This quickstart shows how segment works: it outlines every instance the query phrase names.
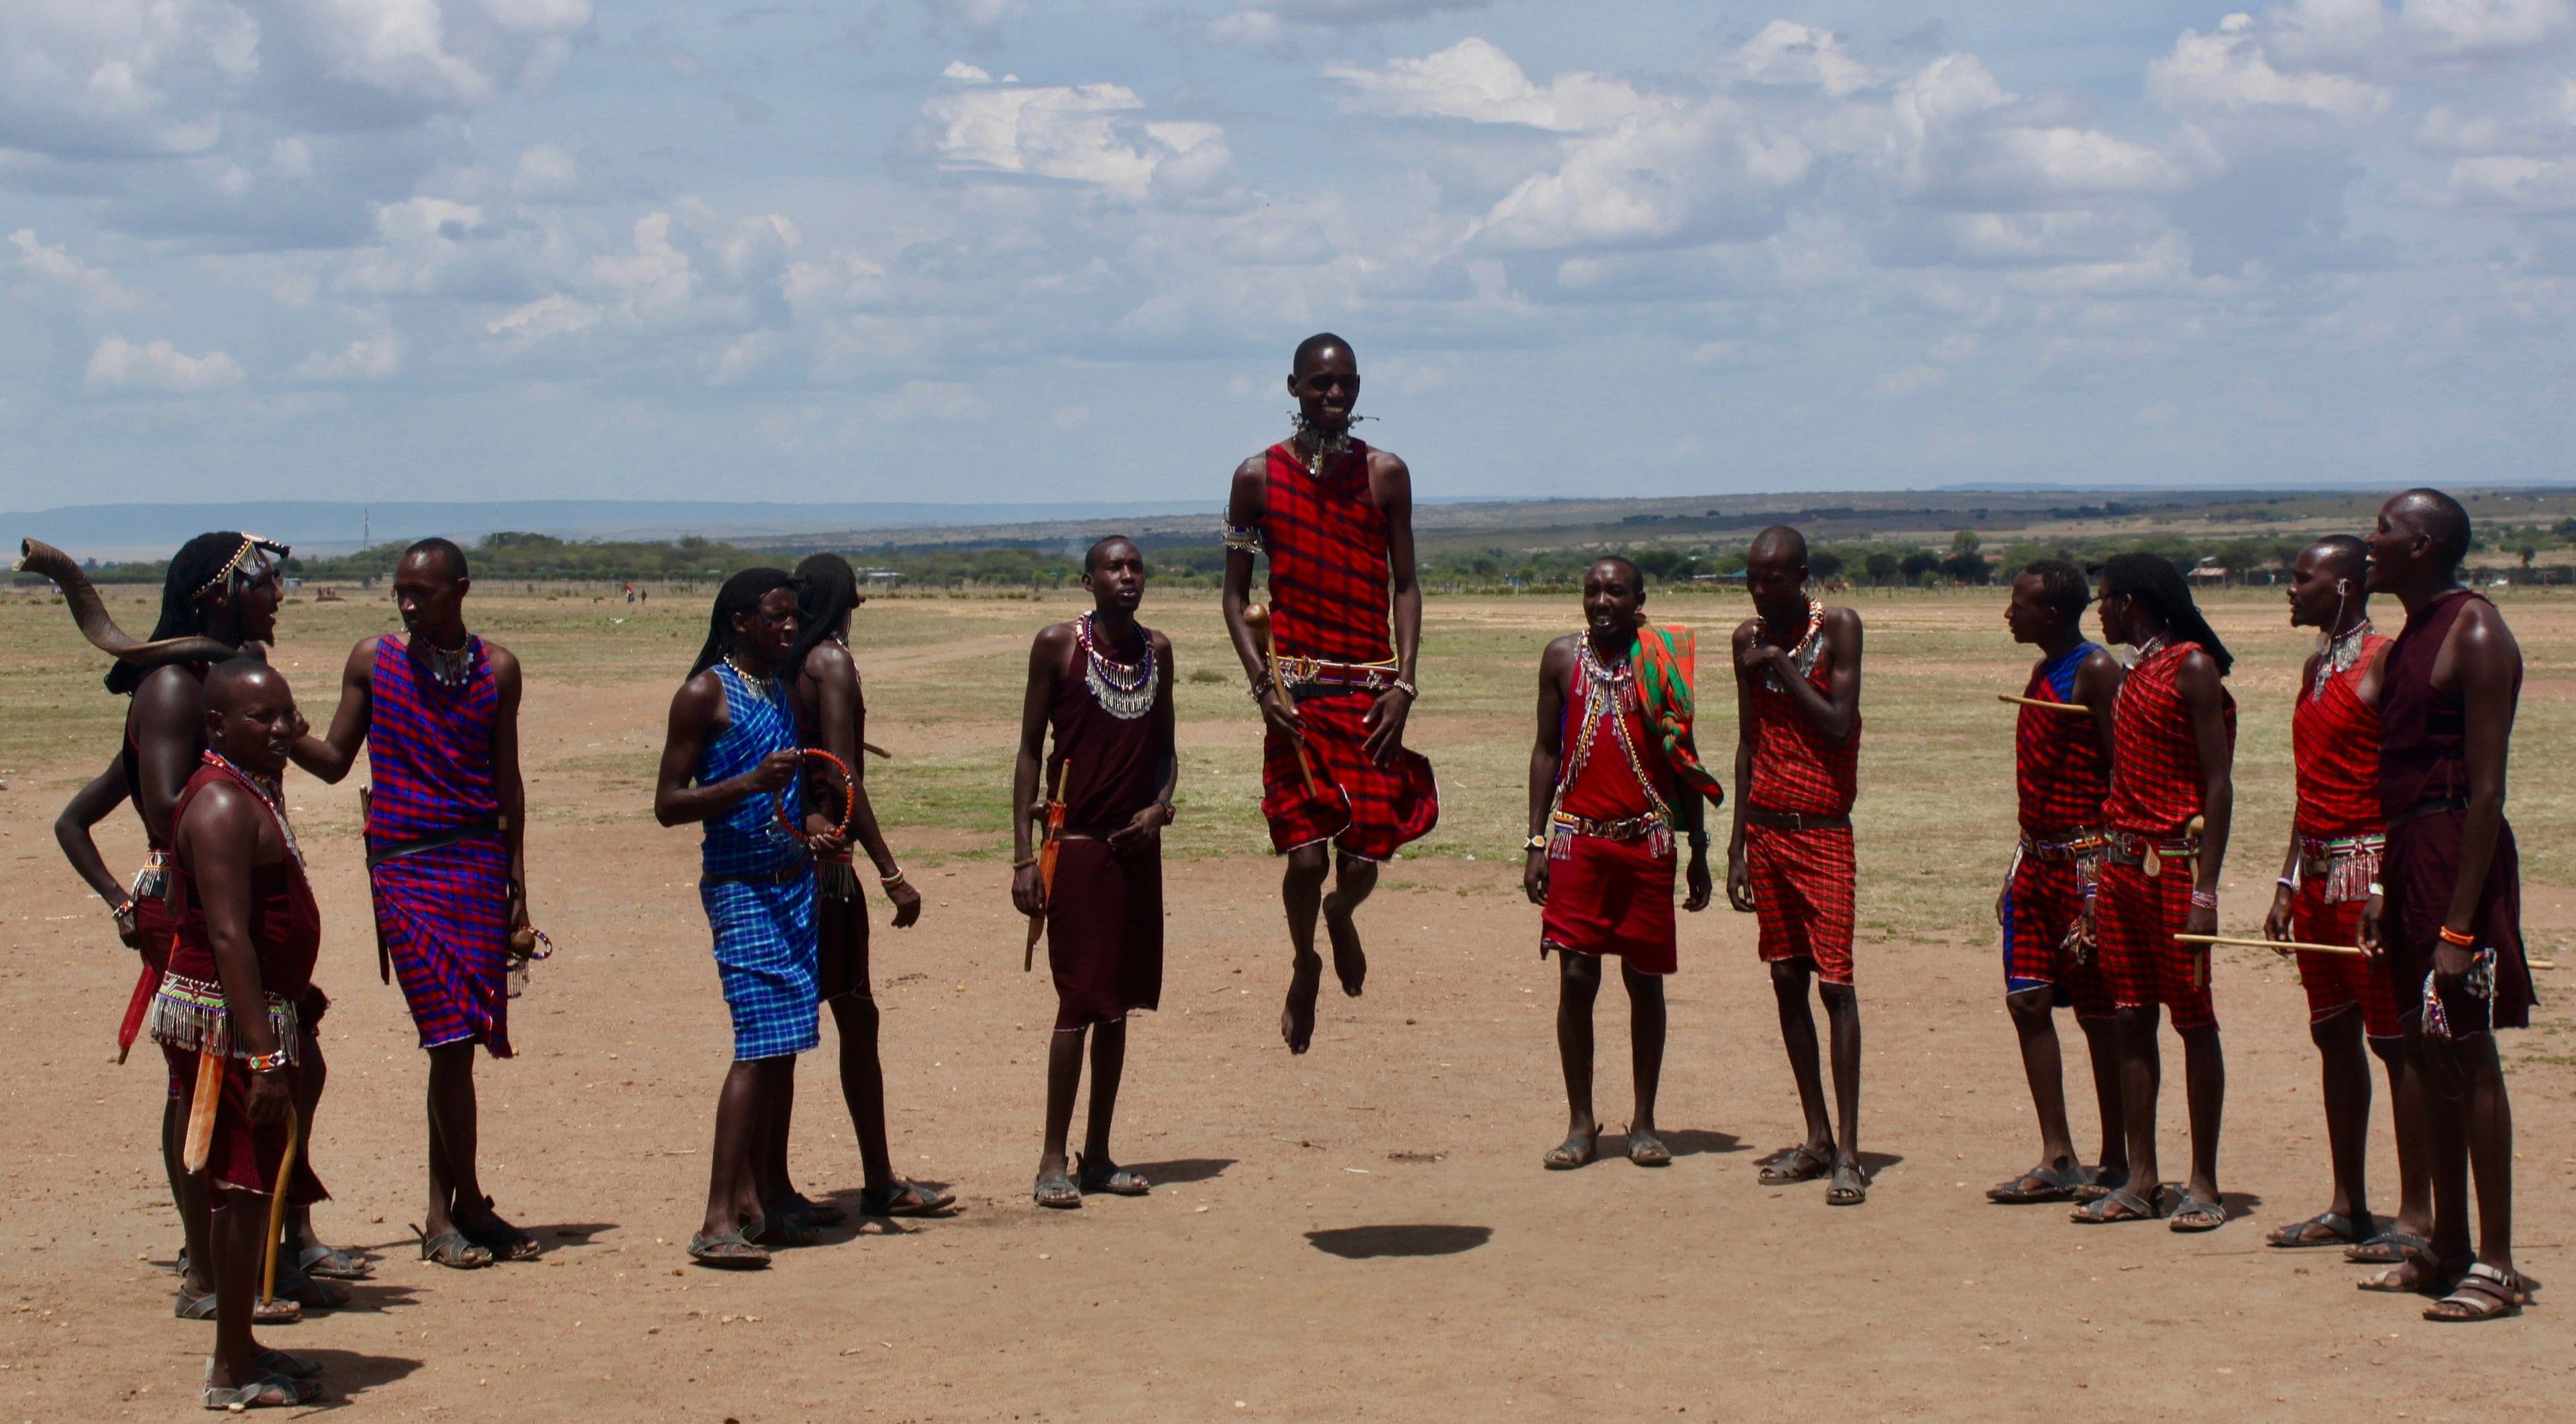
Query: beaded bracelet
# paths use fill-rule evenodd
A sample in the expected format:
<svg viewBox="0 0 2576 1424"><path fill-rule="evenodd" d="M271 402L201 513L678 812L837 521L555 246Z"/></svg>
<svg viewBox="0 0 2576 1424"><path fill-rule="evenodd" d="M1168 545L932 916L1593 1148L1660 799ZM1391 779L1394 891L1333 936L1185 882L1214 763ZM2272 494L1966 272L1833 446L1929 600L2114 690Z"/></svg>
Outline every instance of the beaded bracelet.
<svg viewBox="0 0 2576 1424"><path fill-rule="evenodd" d="M2191 894L2191 905L2197 909L2216 909L2218 904L2218 897L2215 892L2195 890Z"/></svg>
<svg viewBox="0 0 2576 1424"><path fill-rule="evenodd" d="M2473 934L2451 930L2446 924L2438 930L2438 934L2443 943L2460 948L2473 948L2476 942Z"/></svg>
<svg viewBox="0 0 2576 1424"><path fill-rule="evenodd" d="M1530 835L1524 842L1524 851L1541 851L1546 849L1548 845L1548 838L1543 835Z"/></svg>
<svg viewBox="0 0 2576 1424"><path fill-rule="evenodd" d="M1395 678L1390 684L1393 689L1404 692L1411 699L1418 700L1420 693L1417 685L1412 682L1402 678Z"/></svg>
<svg viewBox="0 0 2576 1424"><path fill-rule="evenodd" d="M288 1066L287 1051L281 1047L270 1053L249 1055L246 1060L249 1071L256 1073L267 1073L280 1071Z"/></svg>
<svg viewBox="0 0 2576 1424"><path fill-rule="evenodd" d="M1038 865L1039 861L1035 856L1017 859L1012 862L1012 869L1017 870L1032 868Z"/></svg>
<svg viewBox="0 0 2576 1424"><path fill-rule="evenodd" d="M881 887L890 890L905 883L906 879L905 874L899 866L891 875L883 875L879 876Z"/></svg>
<svg viewBox="0 0 2576 1424"><path fill-rule="evenodd" d="M2276 878L2276 883L2282 889L2296 893L2300 888L2298 882L2292 877L2284 875Z"/></svg>

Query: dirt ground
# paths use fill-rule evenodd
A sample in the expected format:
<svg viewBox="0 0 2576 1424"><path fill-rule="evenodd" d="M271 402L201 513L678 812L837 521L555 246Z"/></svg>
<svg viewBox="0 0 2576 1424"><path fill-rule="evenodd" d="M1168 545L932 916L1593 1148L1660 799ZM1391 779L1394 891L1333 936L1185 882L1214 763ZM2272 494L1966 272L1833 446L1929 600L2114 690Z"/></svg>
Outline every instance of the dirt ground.
<svg viewBox="0 0 2576 1424"><path fill-rule="evenodd" d="M1414 737L1440 763L1451 816L1362 913L1374 964L1366 999L1328 997L1312 1054L1290 1058L1275 1033L1286 958L1271 861L1253 850L1246 806L1257 734L1232 677L1185 685L1189 772L1170 870L1164 1005L1133 1028L1118 1149L1157 1189L1056 1214L1030 1204L1052 996L1043 973L1024 975L996 835L1018 647L1054 605L873 606L862 655L893 762L873 772L929 909L919 929L878 932L875 968L897 1167L959 1191L956 1216L848 1233L750 1276L691 1269L680 1252L703 1202L712 1098L730 1046L693 885L697 838L643 814L662 711L704 608L669 608L631 659L598 651L608 615L592 605L488 604L531 669L529 731L535 907L561 949L513 1009L520 1060L483 1066L485 1184L548 1248L540 1261L460 1274L417 1262L423 1068L398 992L377 982L350 784L291 783L325 910L331 1087L317 1124L324 1238L378 1255L354 1307L271 1333L271 1342L327 1361L330 1407L390 1416L735 1420L1552 1416L1587 1406L1704 1417L2084 1414L2560 1418L2576 1337L2544 1294L2520 1319L2467 1330L2421 1322L2415 1299L2360 1294L2335 1253L2266 1250L2261 1232L2324 1206L2329 1177L2296 976L2264 953L2223 955L2217 984L2232 1077L2222 1178L2239 1219L2210 1236L2072 1227L2059 1207L1990 1207L1982 1188L2028 1164L2037 1148L1983 910L2009 837L2003 715L1986 695L2020 683L1991 598L1875 607L1863 810L1865 1139L1879 1182L1863 1208L1827 1209L1821 1185L1759 1187L1754 1161L1796 1139L1798 1116L1748 918L1719 909L1685 920L1660 1118L1680 1160L1650 1172L1617 1157L1562 1175L1537 1164L1565 1127L1551 1032L1555 989L1511 855L1532 639L1572 625L1572 609L1435 602L1427 698ZM51 813L112 746L115 709L57 609L11 600L0 621L12 691L0 818L0 911L13 931L0 999L22 1042L0 1092L13 1149L0 1164L0 1407L32 1420L190 1414L210 1328L169 1318L177 1231L153 1148L163 1079L155 1061L109 1062L133 961L50 844ZM2522 1264L2550 1283L2569 1271L2576 1093L2564 973L2541 973L2541 1023L2512 1039ZM2556 954L2576 917L2556 881L2572 604L2513 606L2534 657L2519 794L2536 950ZM2226 923L2256 921L2280 850L2289 637L2273 604L2249 601L2218 618L2246 647L2246 787ZM805 1061L796 1167L806 1191L854 1202L860 1175L826 1047ZM338 653L385 610L290 607L280 657L319 722ZM1603 1117L1624 1123L1629 1089L1620 994L1606 988L1600 1010ZM1212 607L1177 605L1185 659L1213 655ZM131 865L140 837L128 815L101 829L112 865ZM2371 1146L2378 1207L2396 1198L2384 1121ZM2181 1106L2167 1096L2165 1159L2185 1161Z"/></svg>

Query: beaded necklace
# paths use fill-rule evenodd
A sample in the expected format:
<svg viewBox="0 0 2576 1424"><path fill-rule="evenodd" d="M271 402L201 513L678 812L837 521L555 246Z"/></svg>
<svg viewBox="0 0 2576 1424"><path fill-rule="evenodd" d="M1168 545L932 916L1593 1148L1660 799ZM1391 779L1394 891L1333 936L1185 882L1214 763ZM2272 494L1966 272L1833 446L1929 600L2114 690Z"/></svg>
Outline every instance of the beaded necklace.
<svg viewBox="0 0 2576 1424"><path fill-rule="evenodd" d="M1578 672L1586 695L1579 730L1558 780L1550 818L1583 769L1595 738L1595 728L1601 720L1607 719L1632 774L1656 815L1669 819L1671 814L1652 776L1648 774L1630 736L1623 712L1635 696L1633 661L1623 660L1614 666L1604 665L1596 654L1588 633L1577 634Z"/></svg>
<svg viewBox="0 0 2576 1424"><path fill-rule="evenodd" d="M1801 679L1810 678L1820 656L1822 646L1821 633L1825 619L1825 606L1820 600L1810 599L1808 603L1808 620L1800 639L1788 652L1789 660ZM1786 688L1774 674L1765 674L1765 687L1774 692L1786 692Z"/></svg>
<svg viewBox="0 0 2576 1424"><path fill-rule="evenodd" d="M775 677L755 675L738 662L732 653L728 652L722 656L723 663L743 681L747 689L764 700L775 703L782 700L783 689Z"/></svg>
<svg viewBox="0 0 2576 1424"><path fill-rule="evenodd" d="M1301 417L1292 442L1301 452L1307 470L1311 477L1320 479L1331 461L1350 452L1353 441L1347 426L1340 430L1328 432L1317 426L1306 423Z"/></svg>
<svg viewBox="0 0 2576 1424"><path fill-rule="evenodd" d="M2366 616L2341 636L2321 632L2319 639L2320 665L2310 693L2311 700L2322 699L2330 680L2347 672L2360 661L2367 639L2374 630L2370 620Z"/></svg>
<svg viewBox="0 0 2576 1424"><path fill-rule="evenodd" d="M1078 642L1085 657L1085 682L1090 695L1105 711L1122 720L1133 720L1151 711L1155 700L1157 669L1151 636L1143 637L1144 654L1140 664L1126 664L1107 658L1095 636L1093 613L1084 613L1077 621Z"/></svg>
<svg viewBox="0 0 2576 1424"><path fill-rule="evenodd" d="M279 780L250 772L214 750L208 749L201 754L202 764L222 769L261 800L277 823L290 853L301 870L305 864L304 857L288 817Z"/></svg>
<svg viewBox="0 0 2576 1424"><path fill-rule="evenodd" d="M472 645L470 640L453 650L443 649L422 640L428 652L428 664L431 675L440 686L451 689L462 687L470 680L473 669Z"/></svg>

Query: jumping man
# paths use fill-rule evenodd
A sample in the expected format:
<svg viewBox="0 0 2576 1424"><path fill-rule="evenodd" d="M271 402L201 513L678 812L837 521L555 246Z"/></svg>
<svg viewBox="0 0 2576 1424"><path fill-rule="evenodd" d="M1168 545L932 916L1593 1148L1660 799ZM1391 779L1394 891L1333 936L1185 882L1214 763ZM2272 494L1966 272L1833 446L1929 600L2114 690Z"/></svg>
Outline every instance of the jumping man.
<svg viewBox="0 0 2576 1424"><path fill-rule="evenodd" d="M2517 644L2494 605L2456 582L2472 529L2460 503L2439 491L2416 488L2387 501L2370 536L2369 588L2396 595L2407 610L2407 625L2383 658L2379 792L2388 833L2379 899L2364 911L2363 942L2384 952L2414 1070L2449 1101L2437 1104L2424 1092L2433 1194L2431 1245L2364 1287L2451 1291L2424 1312L2430 1321L2476 1322L2516 1313L2527 1295L2512 1258L2513 1127L2494 1030L2526 1027L2535 999L2520 933L2518 849L2504 812L2511 735L2524 665ZM2478 1233L2471 1251L2469 1186L2474 1172Z"/></svg>
<svg viewBox="0 0 2576 1424"><path fill-rule="evenodd" d="M2342 946L2356 945L2371 886L2379 879L2385 835L2379 799L2380 693L2387 639L2375 631L2368 613L2367 545L2340 534L2312 543L2294 562L2289 596L2292 626L2319 628L2319 647L2306 661L2291 721L2297 796L2293 830L2265 928L2266 938ZM2279 1248L2342 1246L2354 1259L2394 1264L2427 1242L2432 1218L2418 1081L2408 1069L2396 1003L2383 964L2357 956L2298 952L2298 970L2309 1003L2311 1035L2323 1059L2322 1095L2334 1181L2334 1195L2324 1213L2271 1231L2266 1240ZM2387 1066L2394 1114L2401 1195L2400 1215L2383 1233L2369 1211L2366 1178L2371 1053Z"/></svg>
<svg viewBox="0 0 2576 1424"><path fill-rule="evenodd" d="M499 1059L513 1056L506 1022L512 934L529 932L518 724L521 667L509 650L470 633L461 610L472 585L464 551L444 538L414 543L396 563L392 591L408 637L377 635L358 641L344 663L341 696L326 737L298 740L295 761L328 784L344 779L363 744L372 778L365 805L368 870L376 918L381 974L398 980L427 1058L427 1204L421 1232L421 1258L458 1270L535 1257L539 1243L497 1215L479 1180L475 1045Z"/></svg>
<svg viewBox="0 0 2576 1424"><path fill-rule="evenodd" d="M2116 699L2114 759L2105 814L2111 847L2101 877L2097 913L2103 967L2120 1021L2124 1123L2129 1142L2130 1183L2086 1204L2074 1217L2087 1225L2162 1217L2155 1121L2161 1074L2158 1028L2160 1007L2169 1008L2185 1045L2192 1174L2168 1225L2175 1232L2211 1231L2227 1221L2216 1177L2225 1070L2210 985L2211 955L2206 947L2179 944L2176 933L2215 933L2218 883L2231 821L2235 706L2223 683L2233 659L2200 614L2179 571L2159 555L2134 552L2112 557L2101 570L2099 617L2106 639L2132 647L2130 666Z"/></svg>
<svg viewBox="0 0 2576 1424"><path fill-rule="evenodd" d="M2016 763L2020 840L1995 912L2002 931L2007 998L2042 1138L2040 1162L2017 1178L1988 1189L1988 1199L2005 1205L2066 1201L2091 1188L2126 1185L2118 1023L2099 961L2095 897L2106 843L2102 829L2113 740L2113 706L2121 680L2120 663L2107 649L2082 637L2082 615L2092 600L2083 573L2065 560L2031 562L2014 581L2005 617L2015 641L2039 649L2024 696L2074 710L2021 707L2016 722ZM2054 1008L2069 1004L2086 1039L2101 1127L2099 1165L2087 1168L2076 1158L2068 1121Z"/></svg>
<svg viewBox="0 0 2576 1424"><path fill-rule="evenodd" d="M825 552L808 558L797 566L799 631L784 673L795 691L799 740L805 748L825 750L849 772L846 786L835 772L807 782L809 817L846 799L848 834L868 856L893 911L892 926L906 930L921 918L921 895L907 880L881 832L865 782L866 709L860 676L848 642L852 612L864 600L847 559ZM880 1015L869 984L869 920L847 844L817 855L818 990L832 1012L839 1038L839 1077L864 1166L860 1210L870 1216L915 1216L935 1213L954 1203L952 1194L902 1179L893 1172L887 1138L879 1041ZM792 1194L767 1208L768 1215L798 1211L818 1227L840 1221L840 1208ZM788 1180L784 1127L772 1136L775 1151L767 1173L779 1182Z"/></svg>
<svg viewBox="0 0 2576 1424"><path fill-rule="evenodd" d="M212 668L202 683L206 750L172 809L168 897L173 936L168 966L152 1003L152 1035L168 1061L174 1103L194 1102L200 1073L220 1072L221 1083L189 1112L188 1138L206 1142L206 1191L212 1203L208 1232L217 1339L205 1373L202 1401L209 1410L303 1404L319 1396L319 1365L259 1347L251 1332L274 1194L308 1204L327 1195L300 1152L289 1177L285 1157L302 1135L295 1106L309 1042L306 1031L326 1001L311 980L320 942L320 920L278 783L302 722L284 677L255 659L235 659Z"/></svg>
<svg viewBox="0 0 2576 1424"><path fill-rule="evenodd" d="M1368 965L1352 915L1376 885L1378 865L1437 823L1437 792L1429 762L1402 745L1419 652L1421 602L1415 574L1409 469L1401 459L1353 438L1349 430L1361 380L1348 342L1320 333L1298 346L1286 385L1299 404L1297 433L1237 467L1228 506L1223 611L1266 724L1263 810L1275 849L1288 857L1282 890L1295 961L1280 1028L1293 1054L1311 1045L1322 964L1313 946L1319 908L1329 933L1336 975L1346 996L1360 996ZM1271 603L1266 613L1249 603L1255 556L1267 554ZM1334 889L1324 893L1329 845Z"/></svg>
<svg viewBox="0 0 2576 1424"><path fill-rule="evenodd" d="M1857 612L1809 598L1806 541L1796 529L1775 525L1758 535L1747 550L1747 585L1757 616L1739 625L1733 636L1740 728L1734 768L1738 797L1730 843L1727 891L1732 908L1758 916L1760 957L1769 965L1783 1038L1806 1120L1807 1138L1763 1167L1760 1178L1769 1185L1805 1181L1831 1173L1827 1203L1851 1206L1865 1201L1870 1178L1858 1151L1862 1040L1853 959L1855 860L1850 813L1856 797L1863 631ZM1829 1015L1839 1137L1827 1114L1808 987L1812 976Z"/></svg>
<svg viewBox="0 0 2576 1424"><path fill-rule="evenodd" d="M786 1245L811 1242L815 1227L805 1218L768 1222L763 1204L787 1196L787 1184L762 1179L775 1156L767 1137L786 1128L779 1105L791 1100L795 1058L819 1040L813 855L839 849L829 833L812 834L802 811L800 754L792 695L778 677L798 628L794 578L784 570L757 567L729 577L714 602L707 639L672 705L653 803L660 824L705 823L701 897L713 934L715 960L734 1029L735 1057L718 1100L706 1217L687 1252L709 1266L762 1268L770 1262L764 1236Z"/></svg>
<svg viewBox="0 0 2576 1424"><path fill-rule="evenodd" d="M1699 913L1712 899L1702 798L1722 802L1722 788L1698 761L1692 736L1694 641L1687 629L1644 626L1645 578L1628 559L1614 556L1596 561L1585 575L1582 598L1586 630L1551 641L1541 659L1524 875L1525 894L1543 908L1540 953L1560 956L1557 1037L1569 1106L1569 1137L1542 1157L1548 1169L1574 1169L1595 1160L1601 1130L1592 1105L1593 1013L1604 955L1618 955L1630 1004L1635 1107L1625 1142L1628 1159L1641 1166L1667 1166L1672 1153L1656 1132L1654 1110L1667 1029L1663 977L1677 970L1674 900L1675 836L1686 833L1690 849L1687 909Z"/></svg>
<svg viewBox="0 0 2576 1424"><path fill-rule="evenodd" d="M1173 659L1168 639L1135 621L1147 580L1143 557L1131 540L1113 536L1094 545L1086 556L1084 585L1096 601L1092 613L1041 630L1032 646L1014 784L1014 905L1023 915L1044 915L1058 1008L1049 1047L1045 1133L1033 1198L1047 1208L1078 1208L1085 1193L1144 1196L1151 1184L1113 1161L1108 1144L1123 1068L1128 1014L1159 1006L1163 944L1160 831L1173 821L1177 772L1172 701ZM1068 1170L1066 1144L1087 1032L1091 1035L1092 1085L1084 1148ZM1048 821L1057 857L1049 880L1031 843L1031 810ZM1042 765L1064 814L1054 818L1040 799Z"/></svg>

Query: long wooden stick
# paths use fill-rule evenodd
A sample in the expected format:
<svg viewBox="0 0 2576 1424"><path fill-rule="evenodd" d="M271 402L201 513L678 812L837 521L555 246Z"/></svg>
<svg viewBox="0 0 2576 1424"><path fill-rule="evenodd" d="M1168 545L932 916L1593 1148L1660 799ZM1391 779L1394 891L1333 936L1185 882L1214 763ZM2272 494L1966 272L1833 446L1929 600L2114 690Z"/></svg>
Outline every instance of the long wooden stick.
<svg viewBox="0 0 2576 1424"><path fill-rule="evenodd" d="M2080 703L2050 701L2008 694L1996 694L2000 702L2065 713L2092 714L2092 709Z"/></svg>
<svg viewBox="0 0 2576 1424"><path fill-rule="evenodd" d="M183 1148L182 1169L191 1175L205 1170L210 1157L211 1139L220 1102L226 1059L221 1055L201 1050Z"/></svg>
<svg viewBox="0 0 2576 1424"><path fill-rule="evenodd" d="M297 1162L300 1134L300 1114L290 1102L287 1127L288 1134L272 1196L264 1256L260 1304L266 1305L274 1300L278 1258L280 1254L283 1220L287 1204L288 1186Z"/></svg>
<svg viewBox="0 0 2576 1424"><path fill-rule="evenodd" d="M2292 941L2279 941L2247 937L2212 935L2175 934L2174 938L2178 943L2217 946L2252 947L2276 950L2361 956L2368 957L2369 952L2357 946L2344 946Z"/></svg>

